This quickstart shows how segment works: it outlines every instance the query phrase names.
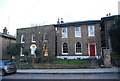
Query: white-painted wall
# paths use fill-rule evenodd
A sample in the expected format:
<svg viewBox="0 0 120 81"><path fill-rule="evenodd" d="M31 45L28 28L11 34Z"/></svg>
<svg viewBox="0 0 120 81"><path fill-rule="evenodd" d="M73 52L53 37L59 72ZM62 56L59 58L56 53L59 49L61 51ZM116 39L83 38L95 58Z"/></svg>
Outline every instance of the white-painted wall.
<svg viewBox="0 0 120 81"><path fill-rule="evenodd" d="M87 59L91 57L89 56L57 56L57 58L63 59L67 58L68 59ZM98 60L98 56L94 56L97 58Z"/></svg>

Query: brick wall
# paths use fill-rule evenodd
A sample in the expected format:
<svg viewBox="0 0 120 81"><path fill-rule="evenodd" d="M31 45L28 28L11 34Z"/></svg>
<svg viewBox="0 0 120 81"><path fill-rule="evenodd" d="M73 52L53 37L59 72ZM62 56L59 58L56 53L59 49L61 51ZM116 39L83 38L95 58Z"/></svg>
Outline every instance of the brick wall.
<svg viewBox="0 0 120 81"><path fill-rule="evenodd" d="M16 42L16 40L8 37L6 37L2 36L4 37L0 36L0 45L1 47L0 51L2 55L1 54L3 60L4 59L11 59L11 56L7 55L6 51L8 46L12 45L10 44L15 44ZM1 58L0 57L0 59L1 59Z"/></svg>
<svg viewBox="0 0 120 81"><path fill-rule="evenodd" d="M100 24L99 23L89 24L85 23L85 24L75 26L69 25L70 26L65 26L66 27L68 28L68 38L62 38L62 29L64 26L62 26L61 28L59 25L58 29L57 33L58 31L57 36L58 36L57 39L57 56L89 56L88 49L88 45L91 41L92 42L96 43L96 54L100 54L101 44L100 29ZM75 52L75 43L78 42L82 43L82 54L80 55L76 55ZM88 37L88 26L90 25L94 25L95 27L95 37ZM68 55L62 55L62 45L64 42L68 43ZM75 33L74 28L77 27L80 26L81 28L82 33L81 31L82 36L80 37L75 37Z"/></svg>
<svg viewBox="0 0 120 81"><path fill-rule="evenodd" d="M50 25L47 25L43 26L39 26L35 27L25 28L17 29L17 43L20 43L21 39L21 35L25 35L25 43L21 43L23 48L25 48L23 49L29 52L29 56L31 52L30 51L30 47L33 43L34 44L36 45L38 50L43 51L40 49L44 47L42 47L43 45L43 36L46 32L47 33L48 41L48 49L49 55L55 55L55 35L54 26ZM32 42L32 35L33 33L36 37L34 38L36 38L36 42Z"/></svg>

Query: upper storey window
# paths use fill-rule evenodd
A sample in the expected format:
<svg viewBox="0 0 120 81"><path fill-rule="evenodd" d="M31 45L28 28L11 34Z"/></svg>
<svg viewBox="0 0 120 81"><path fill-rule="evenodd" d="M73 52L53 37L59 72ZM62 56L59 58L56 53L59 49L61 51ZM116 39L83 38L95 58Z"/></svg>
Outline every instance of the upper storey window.
<svg viewBox="0 0 120 81"><path fill-rule="evenodd" d="M75 37L81 37L81 27L75 27Z"/></svg>
<svg viewBox="0 0 120 81"><path fill-rule="evenodd" d="M21 43L25 43L25 35L21 35Z"/></svg>
<svg viewBox="0 0 120 81"><path fill-rule="evenodd" d="M32 42L36 42L35 34L32 34Z"/></svg>
<svg viewBox="0 0 120 81"><path fill-rule="evenodd" d="M88 36L95 36L95 27L93 26L88 26Z"/></svg>
<svg viewBox="0 0 120 81"><path fill-rule="evenodd" d="M64 28L62 28L62 38L68 38L68 32L66 27Z"/></svg>

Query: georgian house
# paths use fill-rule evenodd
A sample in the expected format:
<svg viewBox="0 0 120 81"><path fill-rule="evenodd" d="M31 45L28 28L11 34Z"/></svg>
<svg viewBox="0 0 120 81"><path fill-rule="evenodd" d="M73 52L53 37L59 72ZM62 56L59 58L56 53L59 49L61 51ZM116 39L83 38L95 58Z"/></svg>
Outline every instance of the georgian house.
<svg viewBox="0 0 120 81"><path fill-rule="evenodd" d="M55 33L54 26L52 25L47 25L43 26L40 26L32 27L17 29L17 43L20 43L21 45L20 54L20 58L22 59L27 57L25 56L33 56L35 58L37 57L36 50L39 50L39 54L42 54L43 50L45 51L44 55L42 56L47 56L54 55L55 57L55 49L54 51L55 47ZM28 55L25 54L27 51ZM38 55L38 57L39 56L41 55Z"/></svg>
<svg viewBox="0 0 120 81"><path fill-rule="evenodd" d="M55 25L56 29L57 42L56 46L57 50L57 58L66 59L85 59L93 57L99 58L98 57L101 53L101 33L100 24L100 20L91 20L89 21L83 21L75 22L65 23L57 24Z"/></svg>
<svg viewBox="0 0 120 81"><path fill-rule="evenodd" d="M97 60L102 53L102 49L105 48L111 48L110 41L108 33L108 30L113 23L114 18L118 16L118 15L114 16L110 16L101 18L101 20L92 20L84 21L72 22L64 23L64 22L51 25L40 26L34 27L25 28L17 29L17 43L21 43L22 47L21 48L20 56L23 57L25 57L25 51L28 51L29 55L36 57L35 51L38 49L41 52L44 48L45 54L44 52L44 56L50 56L50 55L58 57L56 58L67 59L80 59L97 58Z"/></svg>

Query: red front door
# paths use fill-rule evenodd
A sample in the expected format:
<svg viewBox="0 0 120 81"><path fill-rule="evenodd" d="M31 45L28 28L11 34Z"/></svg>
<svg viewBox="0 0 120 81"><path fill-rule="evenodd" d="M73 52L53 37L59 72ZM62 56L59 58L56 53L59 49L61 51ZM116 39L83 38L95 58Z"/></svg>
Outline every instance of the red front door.
<svg viewBox="0 0 120 81"><path fill-rule="evenodd" d="M90 45L90 56L95 56L95 45Z"/></svg>

